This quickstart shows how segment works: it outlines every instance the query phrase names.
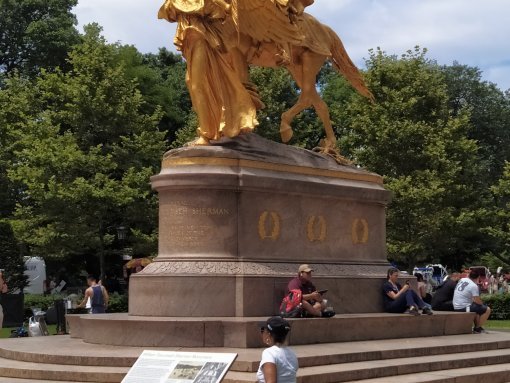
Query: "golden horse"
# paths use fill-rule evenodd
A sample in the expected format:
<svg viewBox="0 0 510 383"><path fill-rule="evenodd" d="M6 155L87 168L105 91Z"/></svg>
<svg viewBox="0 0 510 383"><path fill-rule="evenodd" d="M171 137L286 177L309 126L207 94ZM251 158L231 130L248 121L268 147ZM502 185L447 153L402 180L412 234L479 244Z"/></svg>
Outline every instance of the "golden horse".
<svg viewBox="0 0 510 383"><path fill-rule="evenodd" d="M282 62L275 43L258 44L258 49L253 53L254 42L247 44L246 40L237 47L241 52L247 63L251 65L266 67L273 67L284 66L290 73L301 91L297 103L281 115L280 133L282 141L286 143L291 139L293 134L291 122L299 113L308 108L313 107L324 126L326 135L325 145L324 149L331 149L335 147L336 140L327 105L322 99L316 88L317 75L326 61L331 60L334 68L362 95L373 101L373 95L367 88L360 73L348 55L342 41L332 29L321 23L311 15L303 13L295 22L299 30L304 35L304 39L298 43L289 45L290 55L288 62Z"/></svg>

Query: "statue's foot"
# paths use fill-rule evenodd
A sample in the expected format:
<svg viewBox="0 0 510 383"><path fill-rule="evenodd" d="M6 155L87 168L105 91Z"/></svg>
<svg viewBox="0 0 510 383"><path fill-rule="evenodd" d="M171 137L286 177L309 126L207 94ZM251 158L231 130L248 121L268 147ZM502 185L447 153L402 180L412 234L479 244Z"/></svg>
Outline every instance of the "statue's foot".
<svg viewBox="0 0 510 383"><path fill-rule="evenodd" d="M254 127L242 127L240 130L240 134L245 134L252 133L254 131Z"/></svg>
<svg viewBox="0 0 510 383"><path fill-rule="evenodd" d="M290 141L293 136L293 131L291 126L287 123L283 121L282 120L280 128L280 132L281 138L283 143L286 143Z"/></svg>
<svg viewBox="0 0 510 383"><path fill-rule="evenodd" d="M186 144L186 146L205 146L210 145L210 141L206 138L201 136Z"/></svg>

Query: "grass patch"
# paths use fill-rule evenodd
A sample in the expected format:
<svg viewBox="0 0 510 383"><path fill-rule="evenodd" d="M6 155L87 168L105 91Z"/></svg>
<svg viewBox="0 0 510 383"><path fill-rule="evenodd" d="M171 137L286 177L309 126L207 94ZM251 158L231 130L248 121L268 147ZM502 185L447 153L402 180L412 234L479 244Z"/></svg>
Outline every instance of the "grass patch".
<svg viewBox="0 0 510 383"><path fill-rule="evenodd" d="M510 320L491 320L487 321L484 327L496 329L510 329Z"/></svg>
<svg viewBox="0 0 510 383"><path fill-rule="evenodd" d="M9 338L10 335L12 330L17 329L15 328L2 328L0 331L0 338ZM47 325L48 329L50 335L56 335L56 325Z"/></svg>

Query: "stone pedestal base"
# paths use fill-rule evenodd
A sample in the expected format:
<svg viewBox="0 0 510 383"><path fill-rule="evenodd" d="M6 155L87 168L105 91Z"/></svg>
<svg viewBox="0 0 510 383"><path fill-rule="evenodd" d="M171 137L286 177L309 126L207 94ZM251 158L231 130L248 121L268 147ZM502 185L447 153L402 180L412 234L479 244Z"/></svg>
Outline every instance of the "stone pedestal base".
<svg viewBox="0 0 510 383"><path fill-rule="evenodd" d="M328 297L339 312L375 312L381 309L380 285L387 268L385 248L385 208L391 194L383 188L381 177L358 168L339 165L330 157L305 150L268 141L254 134L248 134L232 139L225 139L212 146L183 148L165 153L160 174L152 178L152 187L159 192L159 254L155 262L130 280L130 314L138 316L202 317L266 316L275 314L284 295L288 281L296 275L299 264L308 263L315 267L314 282L319 289L329 289Z"/></svg>
<svg viewBox="0 0 510 383"><path fill-rule="evenodd" d="M149 312L151 316L190 317L226 316L239 317L268 316L277 314L289 280L296 275L298 263L210 262L169 261L154 263L141 274L133 277L130 283L130 315L143 316ZM381 285L388 265L362 264L314 264L314 282L318 289L328 289L327 298L337 313L365 313L382 311Z"/></svg>

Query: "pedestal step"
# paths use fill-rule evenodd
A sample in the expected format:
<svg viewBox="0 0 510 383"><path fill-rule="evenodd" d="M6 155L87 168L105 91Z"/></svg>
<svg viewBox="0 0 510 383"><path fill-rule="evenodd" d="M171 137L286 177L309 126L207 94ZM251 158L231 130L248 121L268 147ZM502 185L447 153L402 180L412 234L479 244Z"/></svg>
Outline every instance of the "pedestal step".
<svg viewBox="0 0 510 383"><path fill-rule="evenodd" d="M400 375L414 374L424 372L439 371L469 368L476 371L473 367L505 364L504 370L510 367L510 349L444 355L440 355L393 359L364 362L333 364L300 368L298 375L298 383L335 383L387 377L396 378L400 383ZM254 383L253 373L230 372L223 383Z"/></svg>
<svg viewBox="0 0 510 383"><path fill-rule="evenodd" d="M363 383L424 382L446 382L464 383L479 382L481 377L490 377L490 383L508 382L510 367L510 333L492 333L488 334L387 340L292 346L298 356L300 366L298 383L333 383L359 381ZM0 340L0 382L25 383L59 382L96 382L109 383L120 382L143 349L139 348L93 345L65 336ZM254 383L262 349L196 348L189 351L218 352L236 352L239 356L223 383Z"/></svg>
<svg viewBox="0 0 510 383"><path fill-rule="evenodd" d="M11 378L34 379L57 382L63 381L109 383L117 383L121 381L129 369L124 367L109 367L103 366L100 368L93 366L64 365L41 363L34 363L0 358L0 377Z"/></svg>
<svg viewBox="0 0 510 383"><path fill-rule="evenodd" d="M138 347L210 347L253 348L262 347L259 328L261 322L265 321L267 317L189 318L155 317L143 317L124 314L105 314L103 315L71 315L67 317L72 337L83 339L87 343L106 345ZM375 314L342 314L332 318L298 319L289 320L292 326L290 345L297 345L405 338L466 334L471 333L474 313L438 312L431 316L424 315L417 317L407 315L379 313Z"/></svg>
<svg viewBox="0 0 510 383"><path fill-rule="evenodd" d="M482 382L499 383L506 383L510 382L510 364L502 364L500 365L479 366L475 368L470 367L461 369L436 371L432 372L420 373L398 376L398 383L478 383ZM380 378L365 380L361 383L394 383L396 379L385 377ZM348 383L358 382L359 381L352 381Z"/></svg>

